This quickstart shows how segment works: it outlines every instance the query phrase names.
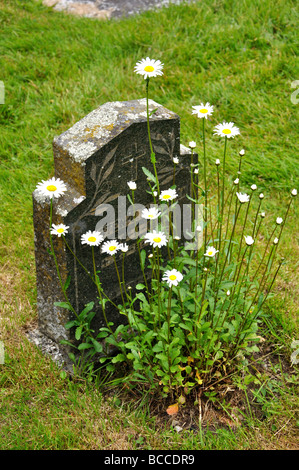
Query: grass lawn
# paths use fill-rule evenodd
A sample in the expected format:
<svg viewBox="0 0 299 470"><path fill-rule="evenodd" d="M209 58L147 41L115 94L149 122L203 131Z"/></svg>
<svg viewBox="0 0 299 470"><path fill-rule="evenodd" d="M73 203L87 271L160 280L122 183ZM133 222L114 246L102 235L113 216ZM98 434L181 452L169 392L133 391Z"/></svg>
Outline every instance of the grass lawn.
<svg viewBox="0 0 299 470"><path fill-rule="evenodd" d="M257 418L248 406L244 425L231 429L227 426L213 433L177 432L164 415L155 417L147 413L144 407L136 411L134 405L117 398L103 396L96 388L79 380L71 382L61 377L59 368L26 339L24 331L37 321L31 192L38 182L53 175L52 140L85 115L105 102L145 97L144 80L133 72L136 62L147 55L164 62L164 76L152 82L150 97L181 116L181 143L187 145L190 140L200 141L200 123L191 113L192 106L205 102L213 104L215 110L207 139L209 166L214 166L215 159L222 155L222 143L211 135L213 127L224 120L235 122L242 134L232 141L227 159L227 172L234 177L240 148L246 150L242 172L244 185L256 183L265 196L264 209L269 217L283 216L290 191L298 186L299 177L298 154L298 99L291 100L293 82L299 79L299 70L296 49L298 45L298 3L290 0L238 1L203 0L190 5L180 5L122 20L100 21L69 16L45 7L38 0L0 0L1 54L0 80L5 84L5 104L0 105L0 336L5 346L5 364L0 365L0 449L7 449L281 449L298 449L298 399L295 388L297 368L290 365L291 341L298 338L299 289L298 284L298 200L293 204L279 249L286 260L267 308L268 322L266 329L274 348L279 348L278 362L268 366L269 377L259 388L260 392L254 401L260 412ZM229 408L223 411L227 424L232 412Z"/></svg>

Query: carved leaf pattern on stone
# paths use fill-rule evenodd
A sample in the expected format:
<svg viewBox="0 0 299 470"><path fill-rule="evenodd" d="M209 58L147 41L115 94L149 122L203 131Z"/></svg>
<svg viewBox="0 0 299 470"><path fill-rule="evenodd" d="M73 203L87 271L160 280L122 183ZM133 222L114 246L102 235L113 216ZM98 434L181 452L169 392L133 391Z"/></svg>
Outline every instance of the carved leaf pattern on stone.
<svg viewBox="0 0 299 470"><path fill-rule="evenodd" d="M115 157L117 146L116 146L107 154L101 166L100 170L97 175L97 165L93 162L91 166L90 177L95 184L95 189L94 194L86 211L82 216L83 217L90 215L94 213L95 207L102 203L106 202L110 202L118 197L118 195L107 192L104 194L96 201L99 195L99 193L103 191L107 180L111 174L115 166Z"/></svg>

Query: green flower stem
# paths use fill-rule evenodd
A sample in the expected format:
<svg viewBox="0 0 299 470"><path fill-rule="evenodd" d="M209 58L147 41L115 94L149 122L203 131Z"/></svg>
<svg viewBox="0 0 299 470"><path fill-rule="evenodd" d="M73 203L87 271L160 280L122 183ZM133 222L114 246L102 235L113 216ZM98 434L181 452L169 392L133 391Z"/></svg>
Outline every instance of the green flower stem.
<svg viewBox="0 0 299 470"><path fill-rule="evenodd" d="M146 98L147 118L147 125L149 141L151 154L151 161L153 165L155 176L157 187L158 196L160 194L159 183L156 167L156 162L155 153L154 153L152 144L150 131L149 116L149 83L150 79L148 77L146 80Z"/></svg>
<svg viewBox="0 0 299 470"><path fill-rule="evenodd" d="M280 263L278 266L268 290L266 295L263 300L261 304L247 326L246 325L246 330L248 330L256 319L261 310L263 305L267 299L268 296L271 291L276 278L281 266L283 262L283 260L282 259ZM238 335L240 330L240 335L231 353L231 357L233 357L234 353L236 352L239 345L243 340L245 337L243 332L243 337L242 334L242 328L244 331L244 326L246 322L248 314L253 304L253 301L251 305L248 309L243 319L242 325L241 326L238 331Z"/></svg>
<svg viewBox="0 0 299 470"><path fill-rule="evenodd" d="M224 198L225 178L225 167L226 159L227 141L227 137L225 136L224 150L223 163L223 169L222 182L221 201L221 212L220 229L219 246L219 250L220 252L221 242L221 236L223 220L224 206Z"/></svg>
<svg viewBox="0 0 299 470"><path fill-rule="evenodd" d="M94 250L94 246L92 246L92 259L93 263L94 275L95 280L99 296L101 305L102 307L103 316L107 327L114 337L114 333L110 326L106 316L105 307L103 301L102 293L101 288L99 284L98 279L96 268Z"/></svg>
<svg viewBox="0 0 299 470"><path fill-rule="evenodd" d="M232 203L234 192L234 185L233 185L230 192L230 199L228 211L227 218L226 231L225 233L224 240L226 240L228 232L229 220L231 209Z"/></svg>
<svg viewBox="0 0 299 470"><path fill-rule="evenodd" d="M242 247L243 242L243 238L246 225L247 221L248 215L251 199L251 197L247 205L244 222L243 221L242 233L241 233L239 249L237 257L236 264L238 264L240 260L240 255ZM235 280L236 271L235 270L233 281Z"/></svg>
<svg viewBox="0 0 299 470"><path fill-rule="evenodd" d="M204 217L205 226L204 233L204 248L206 251L207 241L207 215L208 211L207 194L207 171L206 154L205 133L205 118L203 118L203 151L204 171L204 194L205 198Z"/></svg>
<svg viewBox="0 0 299 470"><path fill-rule="evenodd" d="M279 271L283 263L283 259L282 259L279 264L274 275L271 283L268 289L267 293L262 302L259 308L253 317L249 325L249 328L252 324L256 319L264 304L267 299L268 296L272 289L273 285L275 281ZM251 306L247 312L250 311Z"/></svg>
<svg viewBox="0 0 299 470"><path fill-rule="evenodd" d="M121 282L120 275L117 265L115 255L113 255L113 258L116 271L119 284L121 296L123 304L125 310L126 312L126 307L123 295L122 283Z"/></svg>
<svg viewBox="0 0 299 470"><path fill-rule="evenodd" d="M262 218L261 216L259 223L258 223L256 231L254 236L252 237L256 240L257 240L261 225L263 219Z"/></svg>
<svg viewBox="0 0 299 470"><path fill-rule="evenodd" d="M168 352L167 350L169 373L170 374L171 361L170 354L170 325L171 307L172 290L172 286L171 285L169 291L168 295L168 299L167 314L168 333Z"/></svg>
<svg viewBox="0 0 299 470"><path fill-rule="evenodd" d="M151 306L151 296L149 290L147 279L145 273L144 267L142 263L141 253L140 246L140 241L138 241L137 244L138 251L140 263L140 265L142 272L144 281L146 288L147 293L149 301Z"/></svg>
<svg viewBox="0 0 299 470"><path fill-rule="evenodd" d="M79 317L69 300L65 289L62 280L57 260L54 248L52 236L51 232L50 230L49 235L50 239L51 253L53 257L56 269L57 274L62 291L66 301L69 305L76 318L79 319ZM52 227L53 213L53 201L51 198L50 205L50 228Z"/></svg>
<svg viewBox="0 0 299 470"><path fill-rule="evenodd" d="M255 231L257 220L258 215L262 201L262 199L259 199L259 203L256 213L254 223L252 234L252 238L256 239L255 238Z"/></svg>
<svg viewBox="0 0 299 470"><path fill-rule="evenodd" d="M199 328L199 323L201 318L202 310L205 296L205 292L207 283L207 279L210 265L210 258L209 258L207 267L206 268L206 274L204 279L204 283L202 291L201 304L200 310L199 313L197 323Z"/></svg>
<svg viewBox="0 0 299 470"><path fill-rule="evenodd" d="M71 253L74 257L78 263L84 270L89 277L92 282L97 286L97 284L96 280L94 280L91 274L78 258L71 248L70 247L66 240L65 236L63 234L62 237L64 241L66 246ZM107 294L103 291L102 293L105 298L115 307L117 308L117 305L109 298Z"/></svg>
<svg viewBox="0 0 299 470"><path fill-rule="evenodd" d="M214 312L216 307L217 301L216 303L218 294L225 268L228 258L230 250L231 242L232 244L232 239L234 235L236 225L240 211L241 207L241 204L239 204L239 206L237 209L236 215L233 226L229 242L226 255L222 268L220 276L218 283L217 289L215 289L214 305L215 305L214 310Z"/></svg>
<svg viewBox="0 0 299 470"><path fill-rule="evenodd" d="M277 226L276 224L268 240L268 242L264 251L263 256L253 276L254 280L256 278L260 268L263 262L267 252L270 242L272 239L277 228Z"/></svg>

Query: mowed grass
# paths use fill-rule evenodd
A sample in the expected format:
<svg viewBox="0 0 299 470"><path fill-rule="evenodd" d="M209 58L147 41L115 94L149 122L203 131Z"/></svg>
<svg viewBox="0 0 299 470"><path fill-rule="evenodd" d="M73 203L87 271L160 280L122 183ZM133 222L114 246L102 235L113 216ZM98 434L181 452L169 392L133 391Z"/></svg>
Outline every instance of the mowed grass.
<svg viewBox="0 0 299 470"><path fill-rule="evenodd" d="M191 115L192 105L208 101L216 107L211 122L206 125L209 165L212 170L216 158L221 158L223 142L212 135L213 126L224 120L236 122L242 135L230 142L227 163L228 176L236 177L238 153L242 147L246 150L242 171L242 188L255 182L265 195L263 206L269 218L283 217L290 191L298 185L298 104L291 100L293 82L299 78L296 50L298 46L298 11L295 1L203 1L188 5L174 6L119 21L101 21L64 15L43 6L40 1L0 0L1 56L0 80L5 84L5 104L0 106L0 337L6 348L5 364L0 366L0 449L279 449L296 448L296 396L291 382L284 381L262 405L266 417L263 422L252 422L250 429L224 430L201 438L191 432L178 433L165 422L165 427L143 412L136 414L131 405L105 398L95 389L79 381L73 383L61 378L59 368L37 350L25 337L24 330L36 322L36 296L31 194L38 182L53 175L52 140L95 108L108 101L137 99L145 96L144 81L132 71L136 62L146 55L164 62L164 76L151 81L151 98L181 115L181 143L187 145L190 140L200 141L201 122ZM266 311L273 317L272 333L275 345L284 343L286 356L291 353L290 343L298 334L298 203L294 201L278 252L287 258Z"/></svg>

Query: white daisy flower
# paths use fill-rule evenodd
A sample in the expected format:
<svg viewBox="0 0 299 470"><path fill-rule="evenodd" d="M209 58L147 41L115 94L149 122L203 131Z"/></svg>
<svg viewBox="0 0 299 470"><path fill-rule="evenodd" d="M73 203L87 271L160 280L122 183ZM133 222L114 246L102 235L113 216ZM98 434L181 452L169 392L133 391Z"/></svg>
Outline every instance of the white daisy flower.
<svg viewBox="0 0 299 470"><path fill-rule="evenodd" d="M213 106L208 103L205 104L205 106L202 102L200 105L196 106L192 106L193 109L192 114L196 114L198 118L206 118L206 120L208 116L212 115L213 111Z"/></svg>
<svg viewBox="0 0 299 470"><path fill-rule="evenodd" d="M121 248L120 244L115 240L110 240L112 241L107 241L103 244L102 249L102 253L106 253L112 256L113 255Z"/></svg>
<svg viewBox="0 0 299 470"><path fill-rule="evenodd" d="M58 235L56 236L60 237L65 234L69 232L68 231L67 229L70 227L63 224L59 224L59 225L52 224L52 229L51 227L50 233L53 235Z"/></svg>
<svg viewBox="0 0 299 470"><path fill-rule="evenodd" d="M283 219L279 217L276 219L276 222L279 226L283 221Z"/></svg>
<svg viewBox="0 0 299 470"><path fill-rule="evenodd" d="M137 188L137 186L135 182L131 181L127 182L127 183L129 187L129 189L134 190L138 189Z"/></svg>
<svg viewBox="0 0 299 470"><path fill-rule="evenodd" d="M156 232L154 229L153 232L150 232L146 234L144 238L146 243L150 243L153 247L159 247L159 248L166 245L167 243L167 239L164 233L162 232Z"/></svg>
<svg viewBox="0 0 299 470"><path fill-rule="evenodd" d="M48 196L50 199L59 197L67 190L66 186L64 182L58 178L52 177L51 179L38 183L36 188L38 192L44 196Z"/></svg>
<svg viewBox="0 0 299 470"><path fill-rule="evenodd" d="M119 244L119 247L122 252L127 252L129 248L129 246L125 243L121 243L123 244Z"/></svg>
<svg viewBox="0 0 299 470"><path fill-rule="evenodd" d="M218 124L215 128L214 131L214 135L218 135L222 137L233 138L237 135L240 134L239 128L235 127L233 122L228 122L230 123L224 122L222 124Z"/></svg>
<svg viewBox="0 0 299 470"><path fill-rule="evenodd" d="M102 242L104 238L100 232L96 231L90 231L89 229L89 231L82 235L81 238L81 243L83 244L87 244L91 246L97 246Z"/></svg>
<svg viewBox="0 0 299 470"><path fill-rule="evenodd" d="M250 236L245 236L244 239L245 237L245 241L248 246L250 246L254 243L254 239Z"/></svg>
<svg viewBox="0 0 299 470"><path fill-rule="evenodd" d="M160 200L165 201L171 200L175 199L178 195L175 189L167 189L169 190L165 190L161 191L160 197L159 195Z"/></svg>
<svg viewBox="0 0 299 470"><path fill-rule="evenodd" d="M148 57L145 59L140 60L142 61L137 62L134 71L138 74L144 75L144 79L145 79L158 76L159 75L163 75L162 69L164 64L162 64L160 60L155 60Z"/></svg>
<svg viewBox="0 0 299 470"><path fill-rule="evenodd" d="M161 216L161 212L159 212L157 208L153 207L152 207L148 209L144 208L141 214L141 216L146 219L157 219L160 214Z"/></svg>
<svg viewBox="0 0 299 470"><path fill-rule="evenodd" d="M189 147L191 148L195 148L196 146L196 142L192 141L189 142Z"/></svg>
<svg viewBox="0 0 299 470"><path fill-rule="evenodd" d="M219 164L220 166L220 159L216 159L215 163L217 167Z"/></svg>
<svg viewBox="0 0 299 470"><path fill-rule="evenodd" d="M257 188L257 185L256 184L252 184L251 187L251 188L254 192Z"/></svg>
<svg viewBox="0 0 299 470"><path fill-rule="evenodd" d="M276 237L273 242L276 246L277 243L278 245L279 239Z"/></svg>
<svg viewBox="0 0 299 470"><path fill-rule="evenodd" d="M173 270L167 270L163 275L162 280L167 282L170 287L173 286L177 286L179 282L183 279L183 275L178 271L175 269L171 269Z"/></svg>
<svg viewBox="0 0 299 470"><path fill-rule="evenodd" d="M217 250L212 246L207 248L207 252L203 255L209 257L214 257L217 252L218 254L219 250Z"/></svg>
<svg viewBox="0 0 299 470"><path fill-rule="evenodd" d="M294 189L291 191L291 195L293 196L297 196L297 191L298 190Z"/></svg>
<svg viewBox="0 0 299 470"><path fill-rule="evenodd" d="M236 194L240 202L241 203L245 203L249 202L250 198L250 196L244 193L239 193L237 192Z"/></svg>

